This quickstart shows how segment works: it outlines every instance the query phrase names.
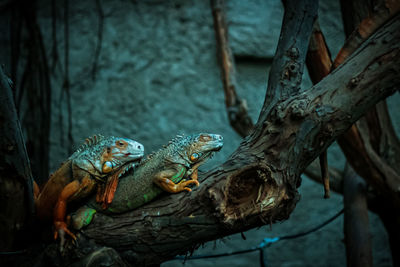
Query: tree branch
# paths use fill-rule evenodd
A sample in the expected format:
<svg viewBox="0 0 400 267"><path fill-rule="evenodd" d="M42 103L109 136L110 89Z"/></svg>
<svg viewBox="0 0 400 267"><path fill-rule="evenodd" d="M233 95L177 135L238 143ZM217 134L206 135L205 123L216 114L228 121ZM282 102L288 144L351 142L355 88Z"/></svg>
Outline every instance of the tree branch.
<svg viewBox="0 0 400 267"><path fill-rule="evenodd" d="M397 193L400 186L400 173L396 161L400 156L395 156L396 152L400 152L400 147L399 142L391 124L389 115L383 104L379 104L368 112L366 116L341 137L337 140L346 157L358 173L376 190L378 195L382 195L389 203L393 203L399 209L400 200ZM372 8L372 4L368 1L353 1L349 4L342 3L342 7L344 23L347 33L354 26L360 24L350 36L335 61L335 66L346 60L347 56L353 52L355 47L360 45L366 38L399 10L400 2L396 1L391 4L385 0L381 0L375 8ZM379 113L382 117L381 119L378 115L377 107L379 109ZM397 167L397 173L392 169ZM357 79L352 82L358 83ZM382 128L383 124L387 129ZM389 141L391 145L387 145Z"/></svg>
<svg viewBox="0 0 400 267"><path fill-rule="evenodd" d="M228 28L226 24L224 8L224 0L211 0L210 3L212 10L217 48L217 57L220 61L221 75L225 96L225 102L229 121L232 127L240 136L244 137L248 135L253 128L253 124L248 112L247 104L245 100L239 98L236 92L237 83L236 82L236 74L235 65L231 50L228 41Z"/></svg>
<svg viewBox="0 0 400 267"><path fill-rule="evenodd" d="M188 194L170 195L130 212L111 217L99 213L92 224L83 232L85 236L100 243L118 249L126 260L138 264L159 263L180 253L184 253L204 242L279 220L287 219L298 201L298 193L296 189L300 181L300 175L309 164L341 134L343 133L371 107L379 101L393 93L400 84L400 20L398 16L380 29L340 67L308 91L288 98L270 107L264 107L255 131L243 141L241 145L224 164L200 176L201 186ZM282 83L290 81L291 76L282 76ZM303 13L304 9L297 9L298 13ZM288 39L283 35L280 41ZM283 30L284 35L290 31ZM267 99L266 104L273 102Z"/></svg>
<svg viewBox="0 0 400 267"><path fill-rule="evenodd" d="M361 22L349 37L345 44L339 52L333 64L334 69L344 62L366 39L380 27L400 11L400 1L382 0L384 1L380 1L379 5L374 8L374 12L369 16L362 20ZM358 14L362 14L361 12L357 12Z"/></svg>
<svg viewBox="0 0 400 267"><path fill-rule="evenodd" d="M282 28L276 53L273 60L269 77L265 101L258 122L263 122L270 109L280 100L286 99L299 91L304 67L304 61L307 53L308 43L312 28L317 15L318 1L308 0L304 1L288 1L283 2L285 3L285 10Z"/></svg>
<svg viewBox="0 0 400 267"><path fill-rule="evenodd" d="M313 31L310 40L310 42L306 58L306 63L309 73L311 79L314 85L315 84L322 80L326 76L330 73L332 63L329 50L325 41L324 36L320 28L318 20L316 20L313 26ZM319 157L320 161L321 173L322 180L324 188L324 198L330 198L330 189L328 165L328 154L326 149Z"/></svg>

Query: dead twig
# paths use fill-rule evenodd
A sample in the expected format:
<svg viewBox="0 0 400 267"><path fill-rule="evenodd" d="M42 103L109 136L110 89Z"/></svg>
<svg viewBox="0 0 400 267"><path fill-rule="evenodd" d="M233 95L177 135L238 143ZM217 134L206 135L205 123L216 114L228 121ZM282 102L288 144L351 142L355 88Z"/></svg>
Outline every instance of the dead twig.
<svg viewBox="0 0 400 267"><path fill-rule="evenodd" d="M226 22L224 8L224 0L211 0L211 4L214 24L217 48L217 57L219 60L221 70L221 74L225 96L225 102L229 121L234 130L241 136L244 137L248 135L253 128L253 124L248 112L247 104L245 100L239 98L236 92L236 88L237 86L235 65L231 50L229 46L228 37L228 29Z"/></svg>

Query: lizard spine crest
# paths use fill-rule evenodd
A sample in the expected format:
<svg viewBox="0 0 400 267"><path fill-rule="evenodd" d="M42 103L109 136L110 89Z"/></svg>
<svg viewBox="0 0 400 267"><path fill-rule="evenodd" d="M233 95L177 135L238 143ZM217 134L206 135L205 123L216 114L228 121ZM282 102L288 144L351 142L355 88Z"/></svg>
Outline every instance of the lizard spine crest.
<svg viewBox="0 0 400 267"><path fill-rule="evenodd" d="M162 148L161 148L156 151L154 151L148 155L147 156L146 158L142 160L140 164L142 165L146 162L152 159L154 156L155 155L161 151L163 151L171 147L172 146L179 144L186 136L183 134L179 135L178 133L178 135L169 141L167 145L163 145Z"/></svg>
<svg viewBox="0 0 400 267"><path fill-rule="evenodd" d="M76 150L76 153L79 153L86 149L94 146L101 142L101 141L105 139L106 138L102 135L98 134L96 135L91 136L87 138L86 138L84 143Z"/></svg>

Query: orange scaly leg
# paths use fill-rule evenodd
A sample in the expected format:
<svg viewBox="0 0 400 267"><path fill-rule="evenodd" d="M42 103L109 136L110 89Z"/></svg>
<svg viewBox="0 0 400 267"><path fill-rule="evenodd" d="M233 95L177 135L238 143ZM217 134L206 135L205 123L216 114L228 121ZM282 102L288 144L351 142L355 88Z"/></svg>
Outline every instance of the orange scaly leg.
<svg viewBox="0 0 400 267"><path fill-rule="evenodd" d="M187 185L194 184L199 185L199 181L195 180L182 181L177 184L173 183L170 179L166 178L156 178L154 182L165 191L169 192L170 193L177 193L182 191L186 191L190 192L192 191L190 188L186 187Z"/></svg>
<svg viewBox="0 0 400 267"><path fill-rule="evenodd" d="M198 170L199 166L203 163L202 162L198 162L200 163L195 164L188 172L189 177L193 180L198 180Z"/></svg>
<svg viewBox="0 0 400 267"><path fill-rule="evenodd" d="M54 226L55 228L54 233L54 237L55 241L59 236L61 241L60 245L60 249L62 249L64 245L65 239L64 237L66 232L70 236L76 241L76 236L68 230L67 225L64 220L66 215L66 207L68 199L80 190L80 182L76 180L67 185L62 191L59 197L54 210Z"/></svg>
<svg viewBox="0 0 400 267"><path fill-rule="evenodd" d="M197 182L198 178L198 169L194 169L196 170L193 170L192 175L191 173L190 177L192 180L196 180Z"/></svg>

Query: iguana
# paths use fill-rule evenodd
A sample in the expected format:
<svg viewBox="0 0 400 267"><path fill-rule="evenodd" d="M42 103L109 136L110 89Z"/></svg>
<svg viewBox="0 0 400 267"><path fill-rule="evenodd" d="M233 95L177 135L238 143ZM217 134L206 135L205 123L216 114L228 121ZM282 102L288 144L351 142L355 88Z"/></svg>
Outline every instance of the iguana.
<svg viewBox="0 0 400 267"><path fill-rule="evenodd" d="M183 191L191 191L188 185L194 184L199 185L197 178L197 173L199 166L212 156L213 152L218 151L223 147L223 139L221 135L201 133L188 136L179 136L171 141L165 147L150 155L135 168L134 173L130 173L121 180L116 191L114 199L108 208L103 211L93 198L84 206L79 209L72 217L72 224L73 228L78 230L90 223L94 214L98 211L109 214L125 212L136 208L150 201L163 192L176 193ZM183 178L190 178L188 181Z"/></svg>
<svg viewBox="0 0 400 267"><path fill-rule="evenodd" d="M36 192L35 204L37 217L43 221L49 221L53 218L54 228L54 240L60 235L61 243L61 248L63 245L65 232L75 240L75 235L68 230L65 220L67 202L76 201L86 197L97 188L96 201L101 204L102 208L106 208L111 202L118 184L118 178L125 172L136 164L144 155L144 149L143 145L130 139L114 137L105 137L98 135L86 139L85 143L62 164L59 169L52 174L40 193Z"/></svg>

